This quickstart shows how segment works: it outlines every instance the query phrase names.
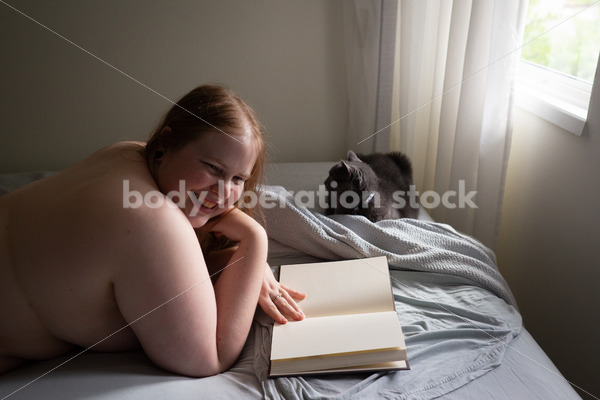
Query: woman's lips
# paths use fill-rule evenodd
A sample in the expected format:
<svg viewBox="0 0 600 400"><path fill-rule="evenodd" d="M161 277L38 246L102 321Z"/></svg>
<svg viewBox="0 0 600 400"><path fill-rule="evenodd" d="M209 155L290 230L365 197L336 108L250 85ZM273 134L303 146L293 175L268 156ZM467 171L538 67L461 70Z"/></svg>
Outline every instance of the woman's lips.
<svg viewBox="0 0 600 400"><path fill-rule="evenodd" d="M196 198L197 201L194 201L195 204L205 208L211 210L217 207L220 203L220 202L207 198L206 194L205 192L201 192L201 194L195 193L197 192L192 192Z"/></svg>
<svg viewBox="0 0 600 400"><path fill-rule="evenodd" d="M201 205L207 208L211 209L215 208L218 204L218 202L216 202L206 199L205 199L201 201Z"/></svg>

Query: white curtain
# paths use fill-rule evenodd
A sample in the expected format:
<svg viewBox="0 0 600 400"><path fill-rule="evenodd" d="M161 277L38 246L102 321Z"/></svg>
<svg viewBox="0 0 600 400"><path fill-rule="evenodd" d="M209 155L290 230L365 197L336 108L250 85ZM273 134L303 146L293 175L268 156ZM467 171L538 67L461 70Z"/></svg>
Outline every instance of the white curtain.
<svg viewBox="0 0 600 400"><path fill-rule="evenodd" d="M369 0L343 1L346 72L349 114L347 140L348 148L363 153L371 153L374 148L374 140L364 140L366 136L371 135L375 127L375 123L378 98L378 85L381 31L382 2ZM394 58L393 48L388 52ZM395 35L390 39L395 41Z"/></svg>
<svg viewBox="0 0 600 400"><path fill-rule="evenodd" d="M415 185L421 194L430 190L441 196L445 193L478 192L472 199L478 208L472 208L467 203L461 209L458 197L450 197L455 208L440 205L428 211L436 221L450 224L458 230L476 237L489 247L495 248L512 130L513 92L514 75L520 52L527 0L399 0L365 1L355 0L344 7L357 9L366 8L380 15L379 24L373 27L379 31L377 60L365 52L360 52L364 59L377 65L377 96L373 110L365 106L370 98L355 99L355 110L363 109L362 124L361 129L371 122L372 132L354 133L349 140L357 140L364 149L383 151L399 150L408 154L413 163ZM353 20L347 12L344 19L347 32L361 23L360 17ZM348 66L349 72L358 70L355 64ZM348 80L349 88L356 87L355 81ZM351 106L353 97L351 88L349 95ZM429 203L436 197L428 196Z"/></svg>

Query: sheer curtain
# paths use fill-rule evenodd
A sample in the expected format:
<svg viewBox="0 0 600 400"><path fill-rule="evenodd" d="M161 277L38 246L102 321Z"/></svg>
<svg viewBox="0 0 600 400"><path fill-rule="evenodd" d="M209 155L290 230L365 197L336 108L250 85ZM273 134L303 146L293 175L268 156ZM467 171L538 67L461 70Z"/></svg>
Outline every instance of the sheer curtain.
<svg viewBox="0 0 600 400"><path fill-rule="evenodd" d="M363 56L362 66L375 64L377 69L376 96L374 103L368 97L352 100L356 81L348 81L351 112L363 109L363 115L353 119L361 121L360 130L371 124L372 132L350 133L348 144L361 150L390 151L399 150L408 154L413 163L415 184L420 193L430 191L440 196L452 192L447 202L429 210L436 221L450 224L458 230L476 237L489 247L495 248L512 129L513 87L514 74L520 52L527 0L401 0L363 1L357 0L345 5L346 9L368 9L371 14L379 14L379 23L369 27L378 30L378 40L372 39L372 46L378 46L379 56L373 57L362 49L354 50ZM358 16L364 10L354 13L345 12L346 39L352 26L365 25ZM477 208L470 207L467 200L461 208L460 193L467 199L470 191L477 191L471 199ZM360 73L359 64L348 64L349 72ZM423 199L435 204L436 196L430 194ZM348 39L347 48L353 44Z"/></svg>

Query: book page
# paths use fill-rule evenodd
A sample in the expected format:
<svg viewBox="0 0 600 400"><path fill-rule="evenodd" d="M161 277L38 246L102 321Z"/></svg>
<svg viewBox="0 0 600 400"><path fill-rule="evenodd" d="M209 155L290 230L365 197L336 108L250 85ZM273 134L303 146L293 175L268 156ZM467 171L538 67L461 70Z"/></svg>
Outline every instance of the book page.
<svg viewBox="0 0 600 400"><path fill-rule="evenodd" d="M302 321L291 321L283 325L274 325L271 355L271 362L289 359L334 355L345 353L357 353L388 349L398 349L404 352L404 359L406 350L401 328L397 315L395 311L388 311L379 313L310 318ZM356 354L356 360L360 365L360 354Z"/></svg>
<svg viewBox="0 0 600 400"><path fill-rule="evenodd" d="M307 317L307 318L336 315L390 311L395 309L391 289L389 270L386 257L375 257L360 259L306 264L286 265L280 267L280 282L292 288L307 293L307 298L298 303Z"/></svg>

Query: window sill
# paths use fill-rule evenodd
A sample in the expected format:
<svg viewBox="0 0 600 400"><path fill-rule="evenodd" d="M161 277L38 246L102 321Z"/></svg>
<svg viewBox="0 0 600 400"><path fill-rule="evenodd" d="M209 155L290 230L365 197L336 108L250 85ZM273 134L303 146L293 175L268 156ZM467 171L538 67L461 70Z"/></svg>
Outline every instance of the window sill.
<svg viewBox="0 0 600 400"><path fill-rule="evenodd" d="M521 61L517 78L515 95L516 105L566 130L579 136L581 135L587 119L588 109L592 85L588 82L557 72L526 61Z"/></svg>
<svg viewBox="0 0 600 400"><path fill-rule="evenodd" d="M521 108L562 128L563 129L576 135L581 136L587 117L587 109L580 108L556 98L544 97L541 94L523 90L517 90L516 97L516 105Z"/></svg>

